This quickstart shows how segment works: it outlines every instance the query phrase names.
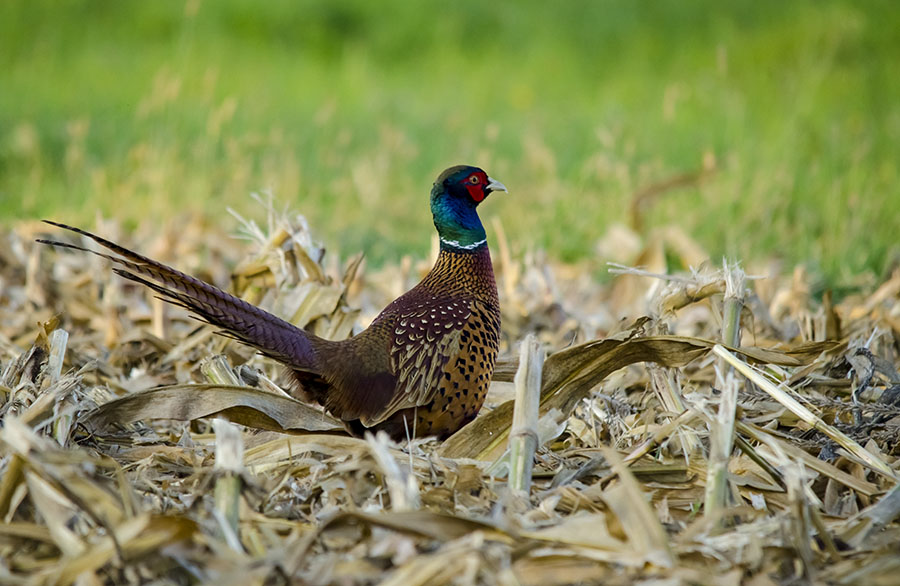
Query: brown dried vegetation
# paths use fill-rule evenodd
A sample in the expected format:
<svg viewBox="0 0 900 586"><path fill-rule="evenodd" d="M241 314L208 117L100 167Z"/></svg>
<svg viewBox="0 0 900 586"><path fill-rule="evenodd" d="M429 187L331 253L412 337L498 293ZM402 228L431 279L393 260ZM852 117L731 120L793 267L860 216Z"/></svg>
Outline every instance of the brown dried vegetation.
<svg viewBox="0 0 900 586"><path fill-rule="evenodd" d="M282 391L278 367L114 275L100 258L56 251L32 243L48 229L27 223L3 235L0 272L0 582L26 584L183 583L253 584L680 584L897 583L900 500L897 484L900 419L900 272L869 294L819 304L811 298L806 274L746 280L733 266L665 277L625 269L608 287L591 282L583 268L555 265L534 252L515 259L496 224L494 254L504 313L504 347L486 408L474 422L445 442L415 441L396 446L383 437L349 438L331 418ZM325 337L346 337L419 277L427 260L369 271L358 256L341 265L312 242L302 219L271 213L266 227L243 223L251 243L229 240L217 229L187 220L151 237L139 232L125 240L136 248L220 285L227 283L243 297ZM529 433L538 446L527 492L508 490L512 384L518 343L532 331L550 352L543 364L537 424ZM703 252L675 229L649 239L630 259L648 271L666 273L664 250L696 266ZM118 227L102 222L95 231L116 238Z"/></svg>

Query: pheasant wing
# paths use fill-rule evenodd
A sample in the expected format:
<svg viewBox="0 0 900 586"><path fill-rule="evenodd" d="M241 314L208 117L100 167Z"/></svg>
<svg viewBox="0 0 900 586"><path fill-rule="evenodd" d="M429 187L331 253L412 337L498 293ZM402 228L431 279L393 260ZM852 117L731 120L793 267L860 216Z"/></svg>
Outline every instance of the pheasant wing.
<svg viewBox="0 0 900 586"><path fill-rule="evenodd" d="M391 370L396 378L395 390L391 399L377 412L366 417L364 423L370 425L381 421L397 411L402 409L425 405L433 401L448 362L459 353L461 336L467 322L473 314L473 301L466 298L439 298L435 297L415 303L401 311L396 319L390 355Z"/></svg>

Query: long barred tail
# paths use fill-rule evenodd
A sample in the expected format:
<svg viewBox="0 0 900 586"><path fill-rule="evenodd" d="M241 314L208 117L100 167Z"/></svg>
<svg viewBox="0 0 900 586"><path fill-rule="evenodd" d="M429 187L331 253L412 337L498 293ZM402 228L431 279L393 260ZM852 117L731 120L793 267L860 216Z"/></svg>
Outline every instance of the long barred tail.
<svg viewBox="0 0 900 586"><path fill-rule="evenodd" d="M36 241L48 245L84 251L103 257L118 265L114 270L117 274L153 289L165 300L188 309L200 319L223 330L223 334L233 337L266 355L294 369L316 373L319 369L315 345L320 339L273 315L209 284L82 229L44 219L47 223L85 236L119 256L114 256L72 244L40 239Z"/></svg>

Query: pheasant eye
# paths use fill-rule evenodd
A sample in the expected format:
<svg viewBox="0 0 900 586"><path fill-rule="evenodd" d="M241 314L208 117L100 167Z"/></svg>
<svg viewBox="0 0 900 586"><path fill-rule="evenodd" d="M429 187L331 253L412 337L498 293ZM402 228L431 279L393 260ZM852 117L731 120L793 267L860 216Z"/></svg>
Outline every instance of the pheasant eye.
<svg viewBox="0 0 900 586"><path fill-rule="evenodd" d="M479 182L479 177L476 175L474 175L469 178L469 182L474 185L478 184Z"/></svg>

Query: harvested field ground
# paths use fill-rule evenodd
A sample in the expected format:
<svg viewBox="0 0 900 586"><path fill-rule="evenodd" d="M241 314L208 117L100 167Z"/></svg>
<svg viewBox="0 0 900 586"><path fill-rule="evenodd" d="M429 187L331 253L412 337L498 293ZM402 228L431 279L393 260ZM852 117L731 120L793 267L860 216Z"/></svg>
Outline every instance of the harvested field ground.
<svg viewBox="0 0 900 586"><path fill-rule="evenodd" d="M662 278L625 270L601 287L579 266L549 262L539 253L512 257L498 222L489 228L503 311L502 358L485 408L475 421L445 442L412 441L397 445L382 437L350 438L327 416L283 393L279 367L112 274L108 261L83 253L59 252L33 242L37 237L69 238L44 224L22 223L2 233L0 269L0 582L14 584L573 584L896 584L900 569L898 469L900 418L900 271L860 294L837 301L812 299L807 273L759 265L746 271L704 264L706 253L676 228L630 238L634 245L622 263L665 275L667 259L698 270ZM428 270L430 259L411 258L370 271L360 257L337 258L314 243L301 217L270 212L265 226L242 223L243 241L205 223L184 220L161 231L145 226L128 233L102 220L91 229L226 288L299 325L331 338L347 337ZM539 439L532 472L515 472L511 491L508 471L522 469L507 455L519 344L532 333L547 352L540 386L540 419L530 433Z"/></svg>

